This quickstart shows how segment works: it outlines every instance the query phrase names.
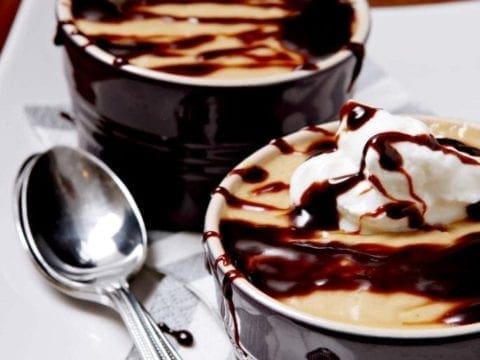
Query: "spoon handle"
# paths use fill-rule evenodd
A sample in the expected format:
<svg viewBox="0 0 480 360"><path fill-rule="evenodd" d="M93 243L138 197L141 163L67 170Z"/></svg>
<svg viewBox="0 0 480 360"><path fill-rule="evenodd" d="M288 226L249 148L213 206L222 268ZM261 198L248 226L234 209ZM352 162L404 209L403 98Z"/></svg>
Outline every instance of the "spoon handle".
<svg viewBox="0 0 480 360"><path fill-rule="evenodd" d="M158 337L164 348L167 352L169 357L167 358L170 360L181 360L181 357L171 343L160 329L150 314L144 309L143 309L147 318L155 333Z"/></svg>
<svg viewBox="0 0 480 360"><path fill-rule="evenodd" d="M135 345L143 360L179 360L180 358L168 340L156 327L150 320L144 311L142 306L135 297L129 290L127 286L123 286L109 290L106 294L110 299L122 318L134 341Z"/></svg>

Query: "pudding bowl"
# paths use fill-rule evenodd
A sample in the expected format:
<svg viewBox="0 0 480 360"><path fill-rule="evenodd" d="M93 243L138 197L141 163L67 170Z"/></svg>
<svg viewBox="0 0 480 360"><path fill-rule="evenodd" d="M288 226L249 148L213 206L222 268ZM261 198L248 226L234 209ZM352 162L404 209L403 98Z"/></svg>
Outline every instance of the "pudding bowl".
<svg viewBox="0 0 480 360"><path fill-rule="evenodd" d="M201 229L205 210L212 190L234 165L272 138L279 137L305 126L332 120L347 97L360 71L370 24L367 0L279 1L263 4L246 0L233 3L173 1L167 4L161 1L57 0L58 27L56 43L65 49L65 67L73 108L73 116L81 146L107 162L130 188L146 218L147 226L168 229Z"/></svg>
<svg viewBox="0 0 480 360"><path fill-rule="evenodd" d="M427 194L435 184L420 188L420 183L435 177L430 171L440 171L444 176L457 176L455 185L466 194L469 185L463 170L479 172L480 126L450 119L416 116L411 134L398 137L399 128L368 138L365 134L342 143L344 138L358 132L351 129L371 129L360 121L354 126L340 125L345 131L340 136L339 121L306 128L274 141L254 153L236 166L214 191L206 214L204 238L207 265L214 279L219 308L238 359L453 359L478 359L480 355L480 314L478 310L480 295L477 285L480 226L477 210L480 198L480 190L474 189L477 198L451 223L442 223L433 209ZM344 167L349 176L335 174L328 182L330 197L316 196L324 201L317 207L302 207L313 189L322 188L319 181L307 189L298 204L295 188L310 177L305 165L312 161L316 168L313 172L318 175L319 168L341 172ZM348 152L347 147L362 138L365 143L361 152L360 169L369 169L370 175L357 180L361 170L354 174L337 159L328 167L326 158ZM351 209L367 209L367 205L359 207L359 201L375 202L365 194L379 190L382 206L359 217L359 228L347 228L344 208L350 207L347 194L361 196L352 203ZM342 125L352 119L387 113L361 104L350 102L341 110ZM419 201L417 205L405 206L406 199L396 203L398 195L383 181L397 171L400 179L407 179L406 194ZM332 226L332 191L336 191L336 196L335 226ZM456 163L467 168L446 172L443 167ZM377 184L354 193L364 180ZM421 161L424 153L436 164L430 168ZM380 154L381 172L373 166L376 153ZM372 179L386 169L390 165L385 177L375 183ZM398 160L402 165L394 170L388 159ZM441 166L433 158L446 156ZM435 203L438 211L446 199ZM393 210L393 202L404 210ZM425 171L417 172L420 162ZM454 204L446 206L453 212ZM437 187L431 194L440 193Z"/></svg>

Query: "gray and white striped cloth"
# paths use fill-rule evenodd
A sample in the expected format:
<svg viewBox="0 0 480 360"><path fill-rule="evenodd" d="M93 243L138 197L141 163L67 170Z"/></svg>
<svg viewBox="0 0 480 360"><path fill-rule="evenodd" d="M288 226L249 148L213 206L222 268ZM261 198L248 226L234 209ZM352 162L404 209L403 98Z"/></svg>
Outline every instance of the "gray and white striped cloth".
<svg viewBox="0 0 480 360"><path fill-rule="evenodd" d="M234 356L216 305L213 280L207 273L204 262L201 243L201 234L186 232L171 233L154 231L149 233L150 247L147 268L133 281L132 288L144 302L156 320L164 322L173 329L188 329L194 336L195 342L192 348L178 347L180 355L186 360L192 359L199 360L205 359L232 360ZM419 106L409 97L408 93L377 64L371 59L367 57L353 97L358 100L377 106L396 113L429 114L427 110ZM61 144L76 146L76 136L73 124L69 123L60 113L69 113L69 105L61 104L41 105L27 104L25 109L34 132L46 147ZM138 360L136 352L133 347L126 360Z"/></svg>

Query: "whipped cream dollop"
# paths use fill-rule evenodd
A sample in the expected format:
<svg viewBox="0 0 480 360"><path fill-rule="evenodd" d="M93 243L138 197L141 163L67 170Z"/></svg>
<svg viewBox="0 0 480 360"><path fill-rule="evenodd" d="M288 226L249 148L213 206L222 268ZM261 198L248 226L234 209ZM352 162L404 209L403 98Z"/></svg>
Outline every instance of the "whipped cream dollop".
<svg viewBox="0 0 480 360"><path fill-rule="evenodd" d="M443 141L434 137L425 123L412 117L398 116L350 100L342 109L340 125L336 135L337 150L311 157L297 168L291 179L290 196L298 211L297 225L365 233L394 232L441 227L466 218L474 207L480 207L480 158L449 141Z"/></svg>

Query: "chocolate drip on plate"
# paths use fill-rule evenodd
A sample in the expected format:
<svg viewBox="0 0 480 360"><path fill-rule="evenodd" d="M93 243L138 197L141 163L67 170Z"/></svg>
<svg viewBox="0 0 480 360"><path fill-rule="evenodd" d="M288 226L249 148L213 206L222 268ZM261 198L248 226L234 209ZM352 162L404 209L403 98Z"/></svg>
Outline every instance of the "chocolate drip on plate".
<svg viewBox="0 0 480 360"><path fill-rule="evenodd" d="M61 118L71 123L74 123L74 119L72 115L69 113L64 111L60 111L59 114Z"/></svg>
<svg viewBox="0 0 480 360"><path fill-rule="evenodd" d="M162 322L158 323L158 327L164 332L174 337L178 344L183 345L181 346L189 347L193 346L194 342L194 338L193 336L189 331L185 330L173 330L166 324Z"/></svg>

